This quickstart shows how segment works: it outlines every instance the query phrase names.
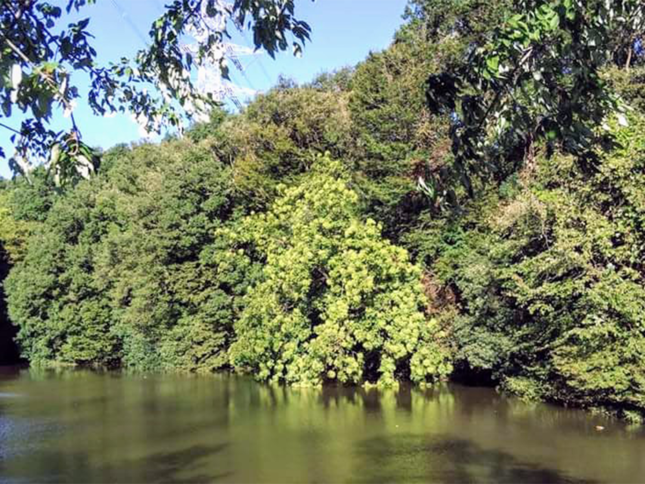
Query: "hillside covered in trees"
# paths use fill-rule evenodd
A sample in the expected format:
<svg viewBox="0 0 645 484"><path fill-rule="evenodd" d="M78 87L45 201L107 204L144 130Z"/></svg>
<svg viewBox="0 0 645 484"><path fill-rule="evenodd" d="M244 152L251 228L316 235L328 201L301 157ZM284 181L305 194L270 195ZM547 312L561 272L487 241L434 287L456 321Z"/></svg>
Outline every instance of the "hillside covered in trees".
<svg viewBox="0 0 645 484"><path fill-rule="evenodd" d="M3 286L9 311L0 338L15 337L22 356L34 365L61 365L200 372L227 370L251 373L261 380L303 385L331 382L391 385L408 380L421 384L453 379L493 385L524 398L606 410L639 422L645 414L645 76L640 33L613 30L613 55L585 73L572 52L554 53L575 66L568 71L539 54L522 82L523 57L510 88L499 66L512 55L504 50L509 1L476 2L413 0L391 46L354 66L321 75L306 86L284 80L236 114L214 111L209 122L194 125L183 139L169 139L158 145L117 146L102 155L97 175L61 189L44 168L4 183L0 196L0 232L6 276ZM462 64L474 45L487 45L498 57L487 57L488 76L477 82ZM525 23L529 40L551 45ZM496 111L507 124L487 125L487 116ZM546 12L535 25L555 28ZM540 92L539 68L551 75ZM551 92L539 111L532 101ZM603 108L619 101L624 108L614 111ZM447 73L463 75L458 84ZM576 92L584 74L587 84Z"/></svg>

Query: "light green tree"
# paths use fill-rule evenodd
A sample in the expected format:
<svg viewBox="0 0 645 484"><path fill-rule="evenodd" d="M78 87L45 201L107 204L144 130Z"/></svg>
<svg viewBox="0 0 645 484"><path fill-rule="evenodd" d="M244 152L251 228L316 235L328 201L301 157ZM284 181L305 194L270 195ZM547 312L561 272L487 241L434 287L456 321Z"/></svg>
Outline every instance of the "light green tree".
<svg viewBox="0 0 645 484"><path fill-rule="evenodd" d="M358 195L348 187L348 179L339 162L321 157L299 185L285 191L268 213L250 217L237 234L232 234L237 247L263 259L265 263L261 280L248 294L245 308L235 326L237 340L230 349L232 364L240 370L250 371L262 380L283 381L294 384L317 384L326 380L348 382L376 381L383 385L392 385L400 378L409 376L416 383L449 375L451 367L446 353L439 344L440 330L424 313L425 300L420 281L421 271L410 262L407 252L383 239L376 222L360 220L358 209Z"/></svg>

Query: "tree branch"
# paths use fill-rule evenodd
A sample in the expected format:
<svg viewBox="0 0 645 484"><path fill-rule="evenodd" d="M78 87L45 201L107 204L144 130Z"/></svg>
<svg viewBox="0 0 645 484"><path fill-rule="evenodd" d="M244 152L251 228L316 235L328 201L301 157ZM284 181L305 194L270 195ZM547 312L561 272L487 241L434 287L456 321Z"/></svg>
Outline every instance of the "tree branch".
<svg viewBox="0 0 645 484"><path fill-rule="evenodd" d="M0 122L0 127L2 127L12 132L21 136L22 136L22 133L11 127L5 124Z"/></svg>

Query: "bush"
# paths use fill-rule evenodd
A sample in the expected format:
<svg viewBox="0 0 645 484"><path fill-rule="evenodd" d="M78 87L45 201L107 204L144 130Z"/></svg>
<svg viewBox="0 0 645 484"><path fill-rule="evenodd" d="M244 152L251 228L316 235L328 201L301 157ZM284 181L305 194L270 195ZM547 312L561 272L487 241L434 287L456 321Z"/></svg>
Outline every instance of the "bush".
<svg viewBox="0 0 645 484"><path fill-rule="evenodd" d="M491 196L488 208L482 210L478 223L467 229L457 243L443 248L433 267L442 273L444 283L453 285L459 295L460 314L454 321L451 332L458 365L475 370L490 371L503 388L533 398L540 398L573 405L645 412L645 197L642 187L645 182L645 139L642 134L645 121L635 117L629 127L615 130L619 147L611 151L598 153L599 162L591 169L572 157L558 156L540 161L537 173L507 200Z"/></svg>
<svg viewBox="0 0 645 484"><path fill-rule="evenodd" d="M299 186L286 190L267 213L249 218L238 233L233 235L237 245L259 256L265 262L260 282L254 286L247 297L246 306L235 326L237 338L231 349L231 361L238 369L250 371L260 379L300 384L316 384L325 380L336 380L344 383L378 380L379 384L390 385L406 375L417 382L441 378L450 373L451 367L446 354L439 344L434 322L426 318L423 311L425 300L420 282L420 270L410 263L407 252L382 239L379 226L373 221L362 222L358 215L358 197L348 186L347 178L338 162L318 158L311 174Z"/></svg>

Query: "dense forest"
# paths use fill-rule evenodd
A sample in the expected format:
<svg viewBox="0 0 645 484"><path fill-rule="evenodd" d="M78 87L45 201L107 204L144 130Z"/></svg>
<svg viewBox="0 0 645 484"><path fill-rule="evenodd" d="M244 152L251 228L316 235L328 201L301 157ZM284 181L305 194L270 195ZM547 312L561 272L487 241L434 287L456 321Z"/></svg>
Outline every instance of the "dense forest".
<svg viewBox="0 0 645 484"><path fill-rule="evenodd" d="M200 372L227 370L250 373L260 380L305 385L329 382L393 385L406 379L421 385L451 379L490 385L523 398L605 410L637 422L645 416L645 71L642 67L642 44L635 33L611 32L617 39L613 57L602 61L581 99L603 106L598 85L628 106L617 115L574 105L578 100L567 98L569 119L560 111L531 131L530 143L516 135L539 117L526 100L543 94L517 89L507 137L487 145L484 138L455 137L455 116L461 110L484 111L469 99L432 98L427 88L439 82L455 95L446 71L470 75L457 67L475 43L503 38L508 2L412 1L390 48L373 54L356 66L323 74L304 86L285 79L236 114L215 110L208 122L193 125L184 137L153 144L115 147L102 154L97 175L62 186L43 168L5 182L0 193L0 234L8 317L0 332L0 358L7 357L14 334L21 356L34 365L69 365ZM568 96L567 83L554 77L553 96ZM562 76L576 75L583 68L557 69ZM488 169L475 171L474 160ZM489 78L478 89L492 87Z"/></svg>

